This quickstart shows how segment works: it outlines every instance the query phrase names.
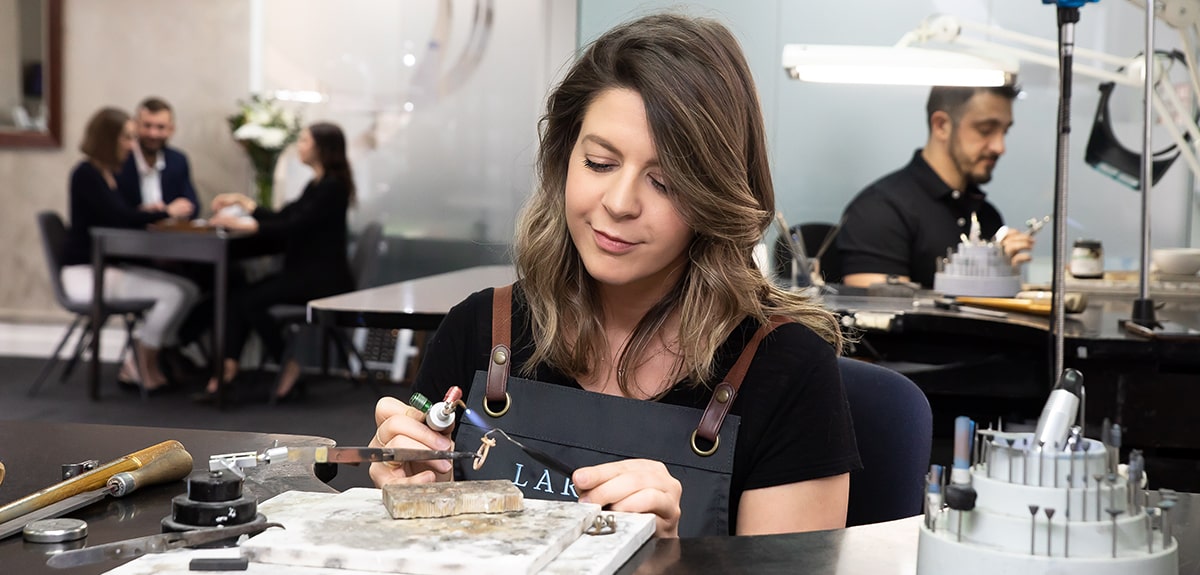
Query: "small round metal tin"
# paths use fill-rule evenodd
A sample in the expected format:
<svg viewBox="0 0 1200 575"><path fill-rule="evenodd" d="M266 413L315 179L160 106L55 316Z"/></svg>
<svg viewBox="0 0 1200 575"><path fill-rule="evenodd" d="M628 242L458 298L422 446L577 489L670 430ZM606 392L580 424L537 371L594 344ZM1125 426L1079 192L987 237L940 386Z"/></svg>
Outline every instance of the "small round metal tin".
<svg viewBox="0 0 1200 575"><path fill-rule="evenodd" d="M24 539L28 542L35 543L57 543L82 539L88 535L87 522L78 519L68 518L54 518L34 521L26 525L23 530Z"/></svg>

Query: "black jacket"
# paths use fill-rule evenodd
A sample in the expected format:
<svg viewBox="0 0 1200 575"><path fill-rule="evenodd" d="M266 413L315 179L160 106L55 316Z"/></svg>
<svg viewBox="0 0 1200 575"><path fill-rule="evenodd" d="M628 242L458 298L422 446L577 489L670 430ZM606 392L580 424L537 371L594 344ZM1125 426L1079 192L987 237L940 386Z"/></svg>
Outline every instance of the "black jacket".
<svg viewBox="0 0 1200 575"><path fill-rule="evenodd" d="M346 186L335 176L327 176L319 181L310 181L299 198L285 206L278 212L260 206L252 214L259 223L259 234L265 239L284 244L284 263L282 275L289 280L306 283L311 299L355 290L355 282L351 275L347 255L348 232L346 220L349 203L349 194Z"/></svg>
<svg viewBox="0 0 1200 575"><path fill-rule="evenodd" d="M198 213L200 208L191 178L189 162L184 154L172 148L163 147L164 170L160 173L163 204L170 204L173 200L182 197L191 201ZM142 204L141 185L141 176L138 171L134 154L139 152L135 150L129 154L120 172L116 176L119 191L121 195L130 206L137 207Z"/></svg>
<svg viewBox="0 0 1200 575"><path fill-rule="evenodd" d="M143 228L148 224L167 217L166 212L143 212L123 200L117 190L109 187L100 171L88 161L83 161L75 167L71 175L69 193L70 228L63 256L63 265L90 264L92 245L90 229L94 227L121 228Z"/></svg>

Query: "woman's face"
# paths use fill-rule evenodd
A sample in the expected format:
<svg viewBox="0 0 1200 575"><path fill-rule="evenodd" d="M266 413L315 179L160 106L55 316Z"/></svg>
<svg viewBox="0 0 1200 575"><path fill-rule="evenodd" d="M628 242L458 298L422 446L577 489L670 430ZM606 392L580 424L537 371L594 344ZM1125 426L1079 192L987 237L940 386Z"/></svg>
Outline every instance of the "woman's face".
<svg viewBox="0 0 1200 575"><path fill-rule="evenodd" d="M612 286L639 286L651 291L662 291L672 286L683 270L693 233L665 191L670 186L660 165L640 93L627 89L608 89L595 98L586 113L568 165L565 196L567 224L573 241L589 274L601 284Z"/></svg>
<svg viewBox="0 0 1200 575"><path fill-rule="evenodd" d="M300 161L306 165L314 168L319 162L311 133L309 129L305 128L300 133L297 140L297 149Z"/></svg>
<svg viewBox="0 0 1200 575"><path fill-rule="evenodd" d="M117 158L119 163L123 163L134 148L137 141L137 134L135 122L130 120L124 123L121 133L118 138L117 147Z"/></svg>

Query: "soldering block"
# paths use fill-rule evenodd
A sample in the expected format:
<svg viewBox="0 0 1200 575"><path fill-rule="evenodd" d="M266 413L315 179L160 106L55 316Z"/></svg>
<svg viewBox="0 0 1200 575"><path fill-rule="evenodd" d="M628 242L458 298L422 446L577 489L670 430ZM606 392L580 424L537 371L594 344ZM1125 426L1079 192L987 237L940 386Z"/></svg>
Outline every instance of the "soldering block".
<svg viewBox="0 0 1200 575"><path fill-rule="evenodd" d="M508 480L488 480L425 484L395 484L382 486L382 499L385 507L393 519L404 519L445 517L471 513L498 513L524 510L523 495L519 489Z"/></svg>

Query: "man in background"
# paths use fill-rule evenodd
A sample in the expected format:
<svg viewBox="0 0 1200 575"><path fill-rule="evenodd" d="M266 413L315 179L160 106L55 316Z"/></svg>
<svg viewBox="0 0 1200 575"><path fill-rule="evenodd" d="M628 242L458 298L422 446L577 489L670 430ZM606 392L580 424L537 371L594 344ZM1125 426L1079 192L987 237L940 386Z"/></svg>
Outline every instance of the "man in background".
<svg viewBox="0 0 1200 575"><path fill-rule="evenodd" d="M148 97L138 105L134 118L138 136L137 145L126 161L117 177L118 189L129 204L144 209L164 209L168 205L178 202L186 202L191 206L190 217L195 217L199 203L191 179L189 163L185 155L167 144L175 129L173 111L169 104L160 98Z"/></svg>
<svg viewBox="0 0 1200 575"><path fill-rule="evenodd" d="M165 101L156 97L148 97L138 105L134 118L138 140L117 176L118 191L129 205L147 210L165 210L168 205L185 204L189 209L184 212L190 218L196 216L199 203L191 178L189 161L183 153L167 145L175 127L172 107ZM173 381L204 372L178 346L163 348L159 357L169 378ZM210 266L171 261L143 263L190 279L208 293L212 287L212 270ZM180 328L180 341L189 344L198 337L197 330ZM197 353L195 358L203 362L203 353ZM201 310L199 305L192 315ZM185 322L185 327L192 322Z"/></svg>
<svg viewBox="0 0 1200 575"><path fill-rule="evenodd" d="M996 164L1005 151L1005 137L1012 124L1012 103L1019 91L1015 88L933 87L925 108L929 133L925 147L916 151L909 165L874 182L857 195L844 212L844 223L836 239L846 286L863 287L886 281L891 276L932 288L938 260L960 242L960 235L969 235L974 213L980 224L981 238L997 240L1014 266L1029 261L1034 239L1025 233L1006 228L1001 237L995 238L1004 221L978 185L989 182Z"/></svg>

